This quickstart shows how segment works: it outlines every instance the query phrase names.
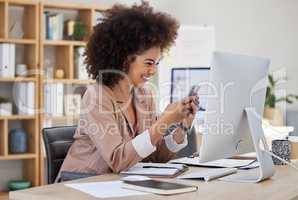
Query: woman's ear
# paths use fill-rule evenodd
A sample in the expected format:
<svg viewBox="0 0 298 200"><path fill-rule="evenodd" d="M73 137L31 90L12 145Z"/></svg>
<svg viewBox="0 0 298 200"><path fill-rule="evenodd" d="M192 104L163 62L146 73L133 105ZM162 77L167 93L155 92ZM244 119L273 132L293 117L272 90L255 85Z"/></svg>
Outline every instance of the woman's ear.
<svg viewBox="0 0 298 200"><path fill-rule="evenodd" d="M136 56L137 55L129 55L124 62L123 65L124 72L126 72L126 74L129 70L130 65L134 60L135 62Z"/></svg>

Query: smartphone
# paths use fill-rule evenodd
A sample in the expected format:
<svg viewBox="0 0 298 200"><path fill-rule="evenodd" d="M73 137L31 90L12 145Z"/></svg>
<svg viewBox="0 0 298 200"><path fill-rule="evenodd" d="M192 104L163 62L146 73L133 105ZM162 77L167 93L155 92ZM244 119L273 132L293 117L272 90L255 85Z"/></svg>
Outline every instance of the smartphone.
<svg viewBox="0 0 298 200"><path fill-rule="evenodd" d="M189 93L188 96L194 96L198 97L198 93L200 88L201 87L197 85L193 85L191 88Z"/></svg>
<svg viewBox="0 0 298 200"><path fill-rule="evenodd" d="M201 87L197 85L193 85L191 88L189 93L188 96L193 96L198 97L198 93L200 88ZM190 108L190 113L194 113L195 112L191 109ZM197 105L198 105L199 102L193 102Z"/></svg>

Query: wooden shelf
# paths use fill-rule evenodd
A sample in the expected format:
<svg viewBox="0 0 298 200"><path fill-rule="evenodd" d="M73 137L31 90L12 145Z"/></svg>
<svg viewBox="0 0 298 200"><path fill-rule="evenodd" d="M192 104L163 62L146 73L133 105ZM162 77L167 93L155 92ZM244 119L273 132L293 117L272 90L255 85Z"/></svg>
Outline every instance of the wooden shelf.
<svg viewBox="0 0 298 200"><path fill-rule="evenodd" d="M0 82L28 82L35 81L33 82L37 81L37 78L23 77L16 77L14 78L0 78Z"/></svg>
<svg viewBox="0 0 298 200"><path fill-rule="evenodd" d="M36 117L36 115L11 115L9 116L0 116L0 120L28 120L35 119Z"/></svg>
<svg viewBox="0 0 298 200"><path fill-rule="evenodd" d="M11 38L0 38L0 42L4 43L8 43L21 44L25 44L23 45L28 44L37 44L37 40L31 39L27 39Z"/></svg>
<svg viewBox="0 0 298 200"><path fill-rule="evenodd" d="M81 41L65 40L44 40L43 43L44 45L53 46L65 46L69 45L76 46L86 46L86 42L85 41Z"/></svg>
<svg viewBox="0 0 298 200"><path fill-rule="evenodd" d="M44 83L57 83L72 84L91 84L97 82L94 80L87 80L71 79L47 79L49 80L44 80Z"/></svg>
<svg viewBox="0 0 298 200"><path fill-rule="evenodd" d="M0 192L0 200L8 200L9 198L9 192Z"/></svg>
<svg viewBox="0 0 298 200"><path fill-rule="evenodd" d="M107 6L100 6L96 5L93 7L94 11L99 12L109 9L109 7Z"/></svg>
<svg viewBox="0 0 298 200"><path fill-rule="evenodd" d="M84 4L70 3L54 3L46 2L48 3L43 3L44 8L47 9L65 9L70 10L68 9L73 10L85 10L92 9L93 7L92 5L88 4L89 5Z"/></svg>
<svg viewBox="0 0 298 200"><path fill-rule="evenodd" d="M75 10L90 10L95 9L93 10L101 11L105 10L109 8L108 6L100 6L97 4L91 4L85 5L87 4L70 3L53 3L47 2L43 4L43 5L45 9L58 9Z"/></svg>
<svg viewBox="0 0 298 200"><path fill-rule="evenodd" d="M9 0L9 3L10 5L23 6L33 5L34 6L36 5L36 1L32 0Z"/></svg>
<svg viewBox="0 0 298 200"><path fill-rule="evenodd" d="M0 156L0 160L20 160L29 159L33 159L37 157L35 154L31 153L26 153L24 154L12 154L5 156Z"/></svg>
<svg viewBox="0 0 298 200"><path fill-rule="evenodd" d="M81 80L77 79L76 60L76 47L86 47L88 39L93 30L93 22L95 21L96 13L107 9L107 7L94 4L59 3L40 2L39 19L43 19L44 15L44 11L47 11L55 13L59 12L64 13L65 11L74 13L79 20L87 26L87 34L81 41L67 40L47 40L45 36L46 36L45 20L39 20L40 23L39 28L39 36L40 40L39 45L39 62L40 70L46 71L46 67L51 67L54 69L62 69L64 72L64 79L46 79L46 76L41 76L39 91L40 95L39 104L39 108L43 111L45 100L45 84L50 83L62 83L66 89L63 90L65 94L78 92L72 89L76 87L80 87L84 88L86 85L96 83L96 80ZM40 114L40 122L39 127L42 129L46 120L52 120L52 126L69 123L68 122L72 123L79 119L79 116L74 115L66 116L47 116L44 114ZM45 183L44 172L45 168L43 160L41 158L40 167L40 182L41 184ZM44 154L40 148L40 158ZM52 62L48 62L50 58Z"/></svg>
<svg viewBox="0 0 298 200"><path fill-rule="evenodd" d="M44 119L47 120L55 120L59 121L57 120L62 120L64 121L68 119L79 119L80 116L78 115L71 115L57 116L46 116L45 114Z"/></svg>

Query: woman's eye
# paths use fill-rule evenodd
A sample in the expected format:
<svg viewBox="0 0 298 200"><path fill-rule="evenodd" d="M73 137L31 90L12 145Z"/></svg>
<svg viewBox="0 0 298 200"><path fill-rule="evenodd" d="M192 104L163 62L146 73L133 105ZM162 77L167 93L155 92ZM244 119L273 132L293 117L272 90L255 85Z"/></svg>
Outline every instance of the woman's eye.
<svg viewBox="0 0 298 200"><path fill-rule="evenodd" d="M152 63L145 63L146 66L152 66L154 64Z"/></svg>

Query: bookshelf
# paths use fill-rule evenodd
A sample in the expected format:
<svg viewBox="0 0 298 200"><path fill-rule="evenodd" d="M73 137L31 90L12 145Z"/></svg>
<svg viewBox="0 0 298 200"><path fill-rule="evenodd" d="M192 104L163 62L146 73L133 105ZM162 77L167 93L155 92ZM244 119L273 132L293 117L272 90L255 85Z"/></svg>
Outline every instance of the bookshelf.
<svg viewBox="0 0 298 200"><path fill-rule="evenodd" d="M16 83L29 82L33 82L34 86L34 100L32 108L35 108L35 112L31 115L18 115L15 108L12 115L6 116L0 116L0 161L17 160L21 160L23 164L23 179L30 181L33 186L39 186L39 139L40 133L39 122L39 115L37 111L39 107L39 99L38 95L39 85L39 76L37 72L39 68L39 50L39 20L38 16L39 2L32 0L0 0L0 43L7 43L15 45L16 49L15 54L15 64L26 64L29 71L28 77L0 77L0 85L5 86L7 91L4 95L1 87L0 95L7 98L12 102L14 99L12 88L13 90ZM9 151L9 132L15 128L22 128L27 133L28 143L27 141L28 149L27 153L14 154ZM16 12L23 14L21 20L15 21L17 20L14 16ZM17 34L14 31L14 27L19 27L21 30L21 34ZM8 196L6 192L1 192L0 197Z"/></svg>
<svg viewBox="0 0 298 200"><path fill-rule="evenodd" d="M45 154L42 146L41 133L45 120L51 120L54 125L67 125L76 124L79 118L78 114L73 114L65 113L61 116L47 116L44 112L44 85L50 83L50 84L57 83L63 84L64 88L64 94L78 93L79 89L95 82L94 80L84 80L78 79L75 68L75 49L79 47L85 47L89 36L92 31L97 18L103 10L108 9L105 6L67 3L51 3L41 2L37 0L0 0L0 43L14 44L16 47L16 64L22 63L27 65L29 71L29 75L25 77L0 77L0 96L13 98L11 89L13 89L15 84L22 83L34 83L34 103L35 113L31 115L22 115L16 114L15 107L13 114L9 116L0 116L0 161L21 160L23 168L23 178L30 181L34 187L46 183L45 170ZM59 12L77 16L83 23L87 25L87 35L81 40L67 40L63 39L57 40L49 40L45 38L45 30L44 11L48 11ZM28 152L20 154L13 154L9 152L9 131L15 128L21 127L27 132L28 140ZM55 67L63 69L65 76L61 79L53 78L49 80L45 73L48 66L47 60L53 61ZM8 193L0 191L0 199ZM22 17L16 18L15 13L22 13ZM22 30L12 31L14 27L18 27ZM52 53L52 57L47 58L48 52ZM2 93L3 88L7 88L4 96Z"/></svg>
<svg viewBox="0 0 298 200"><path fill-rule="evenodd" d="M95 80L83 79L79 79L76 72L75 65L76 48L81 47L85 47L87 43L88 37L92 31L97 17L99 13L107 8L107 7L96 5L65 3L53 3L41 2L39 9L40 26L39 49L40 68L42 72L40 78L40 109L45 111L40 114L40 130L50 121L51 126L68 125L77 124L79 116L75 114L71 114L63 112L63 115L54 116L48 115L45 108L47 103L45 99L46 92L45 85L50 84L63 84L63 90L64 96L67 94L80 94L77 89L85 87L89 84L95 83ZM47 39L46 26L47 21L44 12L50 13L63 14L64 21L78 19L87 26L87 35L80 40L67 40L64 38L60 38L52 40ZM46 165L44 149L41 147L40 174L40 184L46 184ZM59 79L55 78L55 76L49 77L47 73L49 67L52 68L52 72L58 69L62 69L64 72L64 77ZM43 146L43 142L41 139L41 143Z"/></svg>

